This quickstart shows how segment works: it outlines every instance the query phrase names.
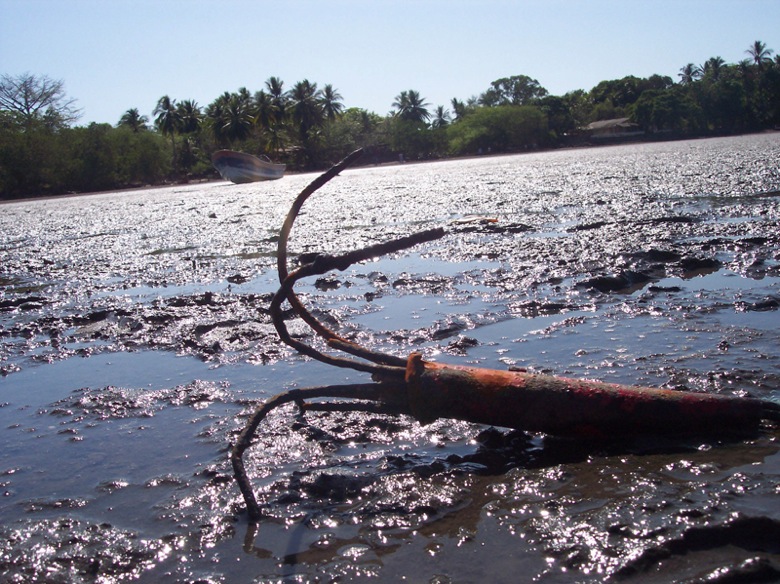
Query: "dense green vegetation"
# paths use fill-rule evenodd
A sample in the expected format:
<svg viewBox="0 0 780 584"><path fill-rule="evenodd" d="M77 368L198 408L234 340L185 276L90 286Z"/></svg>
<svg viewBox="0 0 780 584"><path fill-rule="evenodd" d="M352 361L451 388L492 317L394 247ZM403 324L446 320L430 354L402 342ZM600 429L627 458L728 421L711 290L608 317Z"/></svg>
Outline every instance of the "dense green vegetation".
<svg viewBox="0 0 780 584"><path fill-rule="evenodd" d="M780 57L758 40L746 50L747 58L738 64L727 64L717 56L698 66L689 63L680 69L678 81L659 75L603 81L588 91L580 90L554 97L536 80L521 74L496 80L480 95L432 108L417 90L402 90L392 103L392 112L384 117L360 108L345 109L340 93L330 84L321 88L306 79L286 90L283 81L273 76L254 94L245 88L222 94L204 108L189 99L178 101L166 95L158 100L151 121L134 108L122 115L116 126L92 123L85 127L73 125L80 115L64 92L63 82L29 74L0 77L0 198L103 190L217 176L209 161L211 152L224 147L263 155L286 162L291 169L317 169L328 165L359 146L367 149L366 163L421 159L494 152L509 152L587 143L589 122L628 117L640 139L664 139L749 132L780 127Z"/></svg>

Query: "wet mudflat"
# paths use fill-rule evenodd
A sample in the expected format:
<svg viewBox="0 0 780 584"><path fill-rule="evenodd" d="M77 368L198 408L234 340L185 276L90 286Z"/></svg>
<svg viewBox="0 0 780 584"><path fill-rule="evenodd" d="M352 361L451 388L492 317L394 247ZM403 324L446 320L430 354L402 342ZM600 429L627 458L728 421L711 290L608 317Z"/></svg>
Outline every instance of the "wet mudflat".
<svg viewBox="0 0 780 584"><path fill-rule="evenodd" d="M776 427L745 439L583 444L445 419L423 427L412 420L362 413L296 414L293 408L280 410L261 426L256 445L245 458L267 518L250 528L228 463L228 446L257 402L287 388L368 380L356 372L337 370L297 355L278 341L266 310L276 284L276 236L292 200L314 174L250 185L220 183L0 205L0 580L4 582L307 582L311 581L518 582L744 582L780 580L780 448ZM298 289L333 327L371 349L404 356L414 350L435 361L534 371L695 391L780 398L780 134L607 148L348 170L308 200L292 234L290 253L342 252L441 225L450 233L436 242L308 282ZM301 323L290 322L290 329L315 343Z"/></svg>

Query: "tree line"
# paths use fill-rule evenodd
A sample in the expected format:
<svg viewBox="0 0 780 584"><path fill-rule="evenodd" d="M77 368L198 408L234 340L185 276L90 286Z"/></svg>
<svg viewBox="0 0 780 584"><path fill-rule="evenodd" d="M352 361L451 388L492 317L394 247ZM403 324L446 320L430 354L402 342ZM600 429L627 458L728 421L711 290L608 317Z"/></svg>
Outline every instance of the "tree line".
<svg viewBox="0 0 780 584"><path fill-rule="evenodd" d="M62 81L29 74L0 76L0 198L105 190L216 177L209 155L219 149L236 149L285 162L292 169L317 169L328 166L359 146L367 150L366 163L517 151L587 143L589 122L626 117L650 139L733 134L780 127L780 56L757 40L746 51L746 59L733 65L716 56L699 65L690 63L681 68L676 81L667 76L633 77L602 81L590 90L575 90L560 96L551 95L538 81L523 74L497 79L482 94L433 108L417 90L403 90L393 99L391 112L384 116L359 108L346 108L338 89L304 80L287 89L279 77L271 77L254 93L245 88L222 94L204 108L191 99L177 100L165 95L157 101L151 121L134 107L126 111L115 125L91 123L86 126L74 126L81 113L65 93Z"/></svg>

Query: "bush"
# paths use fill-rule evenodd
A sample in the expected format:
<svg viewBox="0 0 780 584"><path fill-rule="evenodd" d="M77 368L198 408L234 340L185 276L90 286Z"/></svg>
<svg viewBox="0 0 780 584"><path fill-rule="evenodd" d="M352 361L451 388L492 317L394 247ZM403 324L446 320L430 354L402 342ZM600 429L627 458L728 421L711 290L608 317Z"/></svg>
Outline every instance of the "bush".
<svg viewBox="0 0 780 584"><path fill-rule="evenodd" d="M450 151L454 155L472 154L480 152L506 152L538 147L546 145L548 137L548 124L546 115L537 106L499 106L479 108L451 125L447 128Z"/></svg>

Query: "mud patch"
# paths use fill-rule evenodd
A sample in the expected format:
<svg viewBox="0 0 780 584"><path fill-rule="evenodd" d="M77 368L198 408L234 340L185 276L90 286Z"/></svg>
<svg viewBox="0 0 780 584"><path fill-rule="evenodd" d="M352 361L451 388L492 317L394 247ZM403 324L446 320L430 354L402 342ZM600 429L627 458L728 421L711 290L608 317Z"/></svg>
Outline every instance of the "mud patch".
<svg viewBox="0 0 780 584"><path fill-rule="evenodd" d="M72 396L65 398L54 403L48 413L54 417L67 418L72 422L82 422L86 420L101 420L151 417L158 411L171 406L187 406L196 409L203 409L215 402L226 402L231 396L228 390L230 384L226 382L219 384L197 380L189 384L168 389L154 390L121 388L110 386L102 388L83 388L76 390Z"/></svg>
<svg viewBox="0 0 780 584"><path fill-rule="evenodd" d="M291 407L267 420L246 460L266 516L259 526L248 526L227 458L229 445L257 403L284 388L367 381L362 375L322 366L281 347L266 310L278 282L274 269L276 237L292 198L313 177L291 176L273 184L200 186L4 205L0 228L0 422L6 446L0 455L3 570L18 581L213 582L366 580L507 581L507 574L541 582L776 580L778 549L758 546L749 533L776 533L779 463L775 428L736 442L615 445L582 444L444 420L424 427L405 417L387 418L368 413L309 413L301 419ZM309 201L292 234L291 253L302 257L347 251L440 225L451 233L434 243L302 284L302 300L345 337L399 357L416 350L439 362L536 371L693 391L749 395L778 401L780 261L780 211L777 134L750 137L561 152L346 171ZM310 333L295 320L288 325L296 338Z"/></svg>
<svg viewBox="0 0 780 584"><path fill-rule="evenodd" d="M131 532L120 530L106 523L94 524L67 517L62 519L39 521L26 521L0 527L0 571L12 582L83 583L101 581L121 581L137 578L165 558L171 551L171 542L145 540Z"/></svg>

